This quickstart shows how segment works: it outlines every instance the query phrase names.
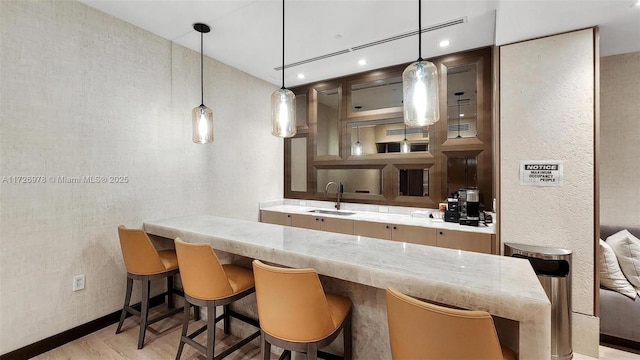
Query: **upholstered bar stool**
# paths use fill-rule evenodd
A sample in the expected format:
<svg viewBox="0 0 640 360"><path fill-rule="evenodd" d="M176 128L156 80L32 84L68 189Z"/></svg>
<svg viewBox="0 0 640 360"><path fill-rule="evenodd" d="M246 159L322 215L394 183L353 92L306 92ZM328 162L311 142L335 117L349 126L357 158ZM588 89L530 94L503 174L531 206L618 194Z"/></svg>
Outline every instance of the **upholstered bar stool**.
<svg viewBox="0 0 640 360"><path fill-rule="evenodd" d="M451 359L460 360L469 360L492 359L500 360L515 359L515 354L509 349L500 345L491 314L484 311L473 311L448 308L420 301L401 293L395 289L389 287L386 292L388 324L392 358L396 360L424 360L428 359L441 360Z"/></svg>
<svg viewBox="0 0 640 360"><path fill-rule="evenodd" d="M259 325L257 321L235 312L230 309L230 304L242 298L255 292L253 273L248 269L232 264L221 264L211 246L207 244L195 244L184 242L179 238L175 238L175 245L186 301L190 304L207 308L207 321L205 325L189 335L188 330L190 313L189 308L185 305L182 333L176 359L180 359L185 342L207 356L208 360L221 359L235 351L260 335L259 330L236 343L216 356L214 356L215 340L215 324L223 319L223 329L225 334L230 334L230 316L250 324L258 328ZM193 339L204 331L207 331L206 347ZM223 306L223 313L216 318L216 306Z"/></svg>
<svg viewBox="0 0 640 360"><path fill-rule="evenodd" d="M273 267L254 259L253 264L256 287L256 294L261 331L261 351L263 360L269 360L271 344L286 349L281 358L290 357L291 351L305 352L308 360L314 360L319 356L326 359L325 354L318 350L333 342L342 329L344 341L344 360L352 359L351 319L352 304L349 298L324 292L317 273L314 269L296 269Z"/></svg>
<svg viewBox="0 0 640 360"><path fill-rule="evenodd" d="M121 328L128 312L140 318L140 326L138 344L138 350L143 348L146 330L149 325L182 311L182 308L173 308L172 294L184 295L182 292L173 288L173 276L179 273L178 265L175 251L171 250L157 251L146 233L140 229L128 229L121 225L118 229L119 239L127 273L127 285L124 303L116 333L121 333ZM151 319L148 318L151 280L167 278L167 291L162 294L167 296L167 302L169 310ZM131 308L130 303L134 280L140 280L142 285L141 311Z"/></svg>

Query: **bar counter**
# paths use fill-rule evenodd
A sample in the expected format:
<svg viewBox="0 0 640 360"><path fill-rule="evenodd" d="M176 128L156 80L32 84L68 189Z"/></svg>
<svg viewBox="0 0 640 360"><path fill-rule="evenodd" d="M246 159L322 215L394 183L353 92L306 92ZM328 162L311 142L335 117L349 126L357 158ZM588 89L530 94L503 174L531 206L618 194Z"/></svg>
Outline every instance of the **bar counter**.
<svg viewBox="0 0 640 360"><path fill-rule="evenodd" d="M467 309L484 310L498 317L518 322L517 335L513 333L520 359L549 359L551 353L550 302L527 260L355 236L212 216L188 216L144 222L144 230L151 234L172 239L179 237L189 242L210 244L216 250L252 259L258 259L295 268L312 267L326 278L337 280L328 284L323 281L326 290L349 296L354 303L354 327L353 338L355 359L390 359L384 295L384 289L391 286L414 297Z"/></svg>

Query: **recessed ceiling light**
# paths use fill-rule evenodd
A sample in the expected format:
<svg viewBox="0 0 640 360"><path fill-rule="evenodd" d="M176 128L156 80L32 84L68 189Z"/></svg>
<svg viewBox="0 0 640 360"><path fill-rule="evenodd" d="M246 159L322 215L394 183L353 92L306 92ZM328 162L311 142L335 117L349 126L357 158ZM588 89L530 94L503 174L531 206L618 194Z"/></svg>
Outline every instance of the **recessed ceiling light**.
<svg viewBox="0 0 640 360"><path fill-rule="evenodd" d="M439 46L442 47L446 47L450 45L450 41L448 40L442 40L441 42L440 40Z"/></svg>
<svg viewBox="0 0 640 360"><path fill-rule="evenodd" d="M304 79L305 77L305 75L303 73L299 73L297 76L298 79Z"/></svg>
<svg viewBox="0 0 640 360"><path fill-rule="evenodd" d="M337 39L341 39L342 37L342 35L341 34L338 34L334 35L334 38Z"/></svg>
<svg viewBox="0 0 640 360"><path fill-rule="evenodd" d="M364 59L360 59L358 62L359 65L363 66L367 64L367 61Z"/></svg>
<svg viewBox="0 0 640 360"><path fill-rule="evenodd" d="M463 117L464 115L464 113L460 113L459 116Z"/></svg>

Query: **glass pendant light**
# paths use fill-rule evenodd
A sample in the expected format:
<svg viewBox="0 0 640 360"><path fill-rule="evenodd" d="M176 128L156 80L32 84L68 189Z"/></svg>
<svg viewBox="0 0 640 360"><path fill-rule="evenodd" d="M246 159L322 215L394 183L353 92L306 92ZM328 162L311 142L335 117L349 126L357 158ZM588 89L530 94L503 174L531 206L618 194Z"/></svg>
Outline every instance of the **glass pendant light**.
<svg viewBox="0 0 640 360"><path fill-rule="evenodd" d="M406 135L406 125L405 123L404 134L404 139L400 144L400 148L402 153L409 153L410 151L410 145Z"/></svg>
<svg viewBox="0 0 640 360"><path fill-rule="evenodd" d="M296 136L296 107L295 94L291 91L285 88L284 78L285 66L285 5L283 0L283 4L282 45L282 88L273 92L271 99L271 113L272 135L285 138Z"/></svg>
<svg viewBox="0 0 640 360"><path fill-rule="evenodd" d="M192 114L192 142L201 144L212 143L214 139L213 126L213 114L212 110L204 105L203 96L203 34L210 32L210 28L205 24L197 23L192 26L195 30L201 33L201 104L193 109Z"/></svg>
<svg viewBox="0 0 640 360"><path fill-rule="evenodd" d="M352 150L352 154L358 156L362 155L363 151L362 145L359 140L359 127L357 127L357 142L353 145Z"/></svg>
<svg viewBox="0 0 640 360"><path fill-rule="evenodd" d="M418 31L419 47L418 45L419 56L417 61L409 65L403 72L403 90L404 120L405 124L411 127L417 127L435 124L439 119L438 80L437 67L432 63L421 58L421 0L418 0L419 6L419 27Z"/></svg>
<svg viewBox="0 0 640 360"><path fill-rule="evenodd" d="M453 94L456 96L458 96L458 127L457 125L458 130L458 134L456 138L461 138L460 131L460 121L461 115L460 111L461 103L461 95L465 94L463 93L465 92L457 92Z"/></svg>

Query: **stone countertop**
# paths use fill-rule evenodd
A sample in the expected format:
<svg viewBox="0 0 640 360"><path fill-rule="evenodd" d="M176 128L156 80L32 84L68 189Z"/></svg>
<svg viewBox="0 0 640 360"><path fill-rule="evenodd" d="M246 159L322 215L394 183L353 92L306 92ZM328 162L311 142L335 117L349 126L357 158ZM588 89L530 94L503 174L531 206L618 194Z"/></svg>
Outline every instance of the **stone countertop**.
<svg viewBox="0 0 640 360"><path fill-rule="evenodd" d="M348 209L340 210L340 212L353 212L353 215L338 215L309 212L315 209L336 210L332 208L315 206L305 206L285 204L283 205L260 206L260 210L297 214L337 218L349 220L366 221L381 223L389 223L401 225L421 226L425 227L487 234L496 234L494 223L487 226L472 226L460 225L456 223L445 222L440 219L432 219L427 216L432 211L424 211L417 210L415 215L405 214L383 213L378 212L354 210Z"/></svg>
<svg viewBox="0 0 640 360"><path fill-rule="evenodd" d="M448 249L298 228L211 216L190 216L184 217L144 222L144 230L151 234L169 238L180 237L189 242L206 243L219 250L251 258L263 260L291 267L311 267L316 269L320 274L381 289L392 286L409 295L462 308L484 310L494 315L520 322L520 359L535 359L550 358L550 303L528 260Z"/></svg>

